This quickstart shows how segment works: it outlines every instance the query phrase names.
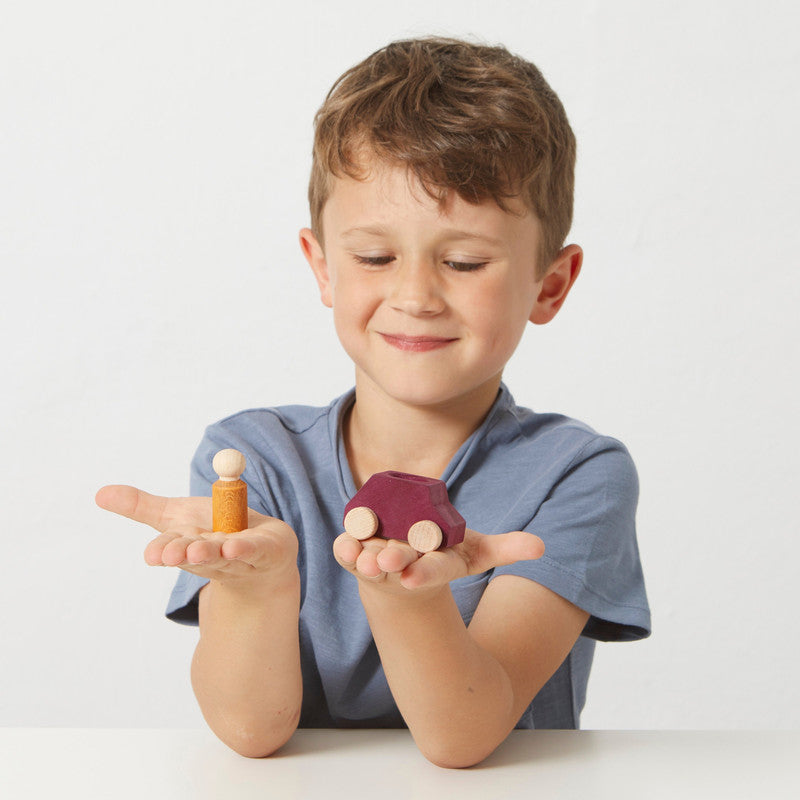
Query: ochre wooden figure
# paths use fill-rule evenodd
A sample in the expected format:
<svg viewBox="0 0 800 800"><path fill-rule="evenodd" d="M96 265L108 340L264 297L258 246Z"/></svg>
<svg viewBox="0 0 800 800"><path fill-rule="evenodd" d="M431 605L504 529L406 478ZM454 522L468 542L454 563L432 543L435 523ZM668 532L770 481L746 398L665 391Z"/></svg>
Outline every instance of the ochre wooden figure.
<svg viewBox="0 0 800 800"><path fill-rule="evenodd" d="M246 466L246 460L242 453L234 449L225 449L218 452L213 459L212 465L219 478L212 486L212 523L213 531L228 533L234 533L247 529L248 523L247 485L239 478Z"/></svg>

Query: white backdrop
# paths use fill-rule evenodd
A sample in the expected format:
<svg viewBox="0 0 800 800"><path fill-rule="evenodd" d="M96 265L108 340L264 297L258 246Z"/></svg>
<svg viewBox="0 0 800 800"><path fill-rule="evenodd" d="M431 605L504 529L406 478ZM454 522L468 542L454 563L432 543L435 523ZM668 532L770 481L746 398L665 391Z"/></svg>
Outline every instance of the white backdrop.
<svg viewBox="0 0 800 800"><path fill-rule="evenodd" d="M435 33L501 43L537 63L561 96L579 139L576 216L571 239L586 248L584 271L565 308L551 325L529 330L505 377L520 404L574 415L629 444L641 476L640 543L654 619L654 635L642 643L599 646L583 725L604 728L796 728L800 721L793 605L800 553L797 516L798 250L798 5L790 2L605 2L409 0L397 6L356 0L271 2L32 2L4 3L0 31L0 258L3 273L0 441L4 566L0 587L0 726L191 726L203 724L189 686L189 662L197 634L162 617L174 571L146 567L141 557L148 531L96 509L93 494L104 483L131 483L161 494L185 494L189 460L206 424L241 408L288 403L324 404L349 387L353 376L297 244L297 230L309 222L305 198L314 111L339 73L394 38Z"/></svg>

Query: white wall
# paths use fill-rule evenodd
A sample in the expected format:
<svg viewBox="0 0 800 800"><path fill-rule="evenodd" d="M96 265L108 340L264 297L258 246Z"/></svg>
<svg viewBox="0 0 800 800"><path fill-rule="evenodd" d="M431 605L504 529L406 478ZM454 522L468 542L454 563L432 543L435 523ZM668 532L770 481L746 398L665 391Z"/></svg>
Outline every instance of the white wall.
<svg viewBox="0 0 800 800"><path fill-rule="evenodd" d="M197 632L168 623L161 614L175 573L146 567L141 556L148 531L95 509L93 493L106 482L132 483L163 495L186 492L189 459L206 423L244 407L295 402L322 405L348 387L352 376L295 240L308 218L305 202L312 116L333 80L348 66L394 38L438 32L502 43L539 64L567 107L580 144L574 240L586 248L584 273L562 314L549 326L530 330L506 375L519 403L569 413L628 443L641 477L640 541L656 632L647 642L600 646L583 726L610 728L797 727L800 717L793 605L800 553L794 485L798 476L797 370L798 360L798 76L797 5L786 2L485 2L408 0L398 7L350 0L314 3L140 1L127 4L79 1L6 4L0 29L0 259L2 266L1 420L3 573L0 582L0 725L187 726L202 724L189 687L188 666Z"/></svg>

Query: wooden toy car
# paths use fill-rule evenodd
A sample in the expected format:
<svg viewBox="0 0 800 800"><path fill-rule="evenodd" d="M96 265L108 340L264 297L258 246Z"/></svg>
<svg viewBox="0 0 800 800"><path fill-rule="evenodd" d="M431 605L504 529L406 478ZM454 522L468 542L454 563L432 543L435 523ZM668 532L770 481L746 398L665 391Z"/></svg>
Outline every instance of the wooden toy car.
<svg viewBox="0 0 800 800"><path fill-rule="evenodd" d="M345 530L350 536L361 540L376 536L407 541L418 552L425 553L444 547L449 547L464 541L465 521L449 501L445 483L441 480L395 471L385 471L371 476L345 507L344 524Z"/></svg>

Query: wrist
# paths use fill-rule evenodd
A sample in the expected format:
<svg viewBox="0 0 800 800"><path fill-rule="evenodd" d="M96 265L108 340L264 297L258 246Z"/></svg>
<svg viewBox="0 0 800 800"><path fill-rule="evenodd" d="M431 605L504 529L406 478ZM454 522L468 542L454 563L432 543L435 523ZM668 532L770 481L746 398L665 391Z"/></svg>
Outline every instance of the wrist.
<svg viewBox="0 0 800 800"><path fill-rule="evenodd" d="M256 603L261 607L267 599L274 600L280 597L299 597L300 583L300 577L296 564L283 568L259 572L251 576L236 575L212 578L209 583L209 588L214 597L218 599L229 599L240 604L251 602Z"/></svg>
<svg viewBox="0 0 800 800"><path fill-rule="evenodd" d="M452 602L452 594L448 583L428 588L408 589L388 575L386 580L378 581L359 580L359 594L363 605L378 609L403 609L403 614L419 612L430 613L432 609L444 604Z"/></svg>

